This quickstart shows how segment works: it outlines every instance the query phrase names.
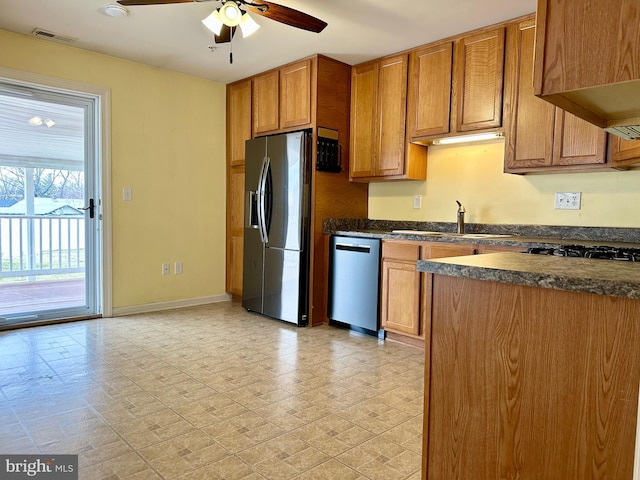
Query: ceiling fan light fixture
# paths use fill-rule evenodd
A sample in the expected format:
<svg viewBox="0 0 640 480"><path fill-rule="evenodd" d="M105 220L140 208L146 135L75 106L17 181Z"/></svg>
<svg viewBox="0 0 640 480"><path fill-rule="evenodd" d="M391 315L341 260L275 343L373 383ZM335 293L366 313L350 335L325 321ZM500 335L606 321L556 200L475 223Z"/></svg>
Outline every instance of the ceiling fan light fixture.
<svg viewBox="0 0 640 480"><path fill-rule="evenodd" d="M237 26L240 24L242 17L242 12L238 6L235 2L230 0L226 2L221 6L219 10L219 14L221 19L224 24L230 27Z"/></svg>
<svg viewBox="0 0 640 480"><path fill-rule="evenodd" d="M212 32L216 35L220 35L222 26L223 26L223 22L217 9L208 16L201 22Z"/></svg>
<svg viewBox="0 0 640 480"><path fill-rule="evenodd" d="M261 26L250 16L248 12L245 12L242 16L239 25L243 35L243 38L245 38L256 32Z"/></svg>

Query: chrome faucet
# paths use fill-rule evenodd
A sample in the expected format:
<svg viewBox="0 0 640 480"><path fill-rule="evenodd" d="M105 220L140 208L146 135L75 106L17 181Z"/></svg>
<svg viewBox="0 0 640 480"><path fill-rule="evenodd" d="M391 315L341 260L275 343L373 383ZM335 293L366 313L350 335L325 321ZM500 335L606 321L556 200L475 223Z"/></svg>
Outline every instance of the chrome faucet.
<svg viewBox="0 0 640 480"><path fill-rule="evenodd" d="M456 201L457 205L458 203L457 220L457 233L460 234L464 234L465 227L464 220L464 216L466 211L463 205L457 200Z"/></svg>

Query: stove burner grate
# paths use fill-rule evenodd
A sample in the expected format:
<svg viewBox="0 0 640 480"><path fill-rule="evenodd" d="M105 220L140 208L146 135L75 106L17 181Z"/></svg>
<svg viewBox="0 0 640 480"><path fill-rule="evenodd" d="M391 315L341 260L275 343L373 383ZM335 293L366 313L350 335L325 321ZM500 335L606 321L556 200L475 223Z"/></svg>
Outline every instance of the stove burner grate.
<svg viewBox="0 0 640 480"><path fill-rule="evenodd" d="M532 247L527 250L527 253L532 254L550 255L566 257L576 257L626 261L636 261L640 262L640 248L601 246L593 246L589 247L582 245L573 245L561 245L557 247Z"/></svg>

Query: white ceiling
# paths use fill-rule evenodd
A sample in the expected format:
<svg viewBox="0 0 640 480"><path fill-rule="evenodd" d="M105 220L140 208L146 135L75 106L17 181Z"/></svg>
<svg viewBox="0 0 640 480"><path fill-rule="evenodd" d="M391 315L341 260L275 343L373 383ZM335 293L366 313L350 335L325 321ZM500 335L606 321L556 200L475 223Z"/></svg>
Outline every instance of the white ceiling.
<svg viewBox="0 0 640 480"><path fill-rule="evenodd" d="M0 28L29 36L35 27L78 39L74 46L163 68L228 83L313 54L323 54L351 65L536 11L536 0L283 0L274 2L306 13L326 21L328 25L323 32L316 34L281 24L257 15L251 15L262 26L253 36L244 39L238 31L232 43L234 64L229 65L229 43L211 51L208 47L214 44L212 35L199 21L220 5L219 1L198 1L191 3L130 7L128 17L116 18L107 16L102 9L113 1L105 0L0 0Z"/></svg>

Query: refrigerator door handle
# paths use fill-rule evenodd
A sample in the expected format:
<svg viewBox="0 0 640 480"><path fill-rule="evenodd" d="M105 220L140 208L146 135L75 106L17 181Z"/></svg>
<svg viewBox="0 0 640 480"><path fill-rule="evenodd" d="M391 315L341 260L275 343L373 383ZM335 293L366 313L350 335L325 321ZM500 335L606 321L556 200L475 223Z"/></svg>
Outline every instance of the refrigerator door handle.
<svg viewBox="0 0 640 480"><path fill-rule="evenodd" d="M268 239L266 217L266 185L268 172L270 165L270 157L264 157L259 178L258 193L258 224L261 240L264 244L268 243Z"/></svg>

